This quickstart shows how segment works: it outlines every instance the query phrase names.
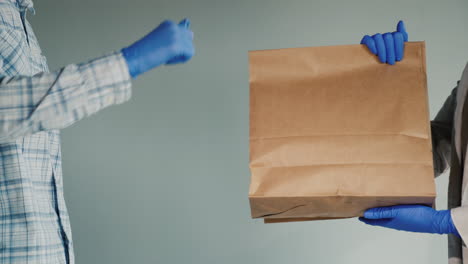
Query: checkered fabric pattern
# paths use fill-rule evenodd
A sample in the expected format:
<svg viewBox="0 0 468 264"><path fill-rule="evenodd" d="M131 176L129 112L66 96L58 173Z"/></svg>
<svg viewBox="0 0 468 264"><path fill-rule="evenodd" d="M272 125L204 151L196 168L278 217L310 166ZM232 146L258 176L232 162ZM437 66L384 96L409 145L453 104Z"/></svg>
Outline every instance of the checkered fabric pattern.
<svg viewBox="0 0 468 264"><path fill-rule="evenodd" d="M31 0L0 0L0 264L51 264L74 263L72 238L69 219L64 199L63 192L59 130L110 105L126 102L131 96L131 83L127 65L119 51L86 63L69 65L55 72L49 73L45 57L41 55L41 51L32 29L26 18L27 11L34 12Z"/></svg>

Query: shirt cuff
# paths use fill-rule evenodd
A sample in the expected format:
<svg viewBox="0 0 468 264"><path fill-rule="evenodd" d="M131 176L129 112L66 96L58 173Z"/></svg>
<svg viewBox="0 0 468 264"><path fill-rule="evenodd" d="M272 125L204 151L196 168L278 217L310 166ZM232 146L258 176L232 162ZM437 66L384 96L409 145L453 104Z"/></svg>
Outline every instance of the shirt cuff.
<svg viewBox="0 0 468 264"><path fill-rule="evenodd" d="M84 70L88 76L93 76L90 79L90 93L92 93L94 98L97 97L101 99L102 106L106 106L114 104L120 104L129 100L131 96L131 78L126 61L121 52L114 52L108 55L96 59L84 65Z"/></svg>
<svg viewBox="0 0 468 264"><path fill-rule="evenodd" d="M468 241L468 207L464 206L456 208L452 209L451 210L451 214L452 220L455 226L463 241Z"/></svg>

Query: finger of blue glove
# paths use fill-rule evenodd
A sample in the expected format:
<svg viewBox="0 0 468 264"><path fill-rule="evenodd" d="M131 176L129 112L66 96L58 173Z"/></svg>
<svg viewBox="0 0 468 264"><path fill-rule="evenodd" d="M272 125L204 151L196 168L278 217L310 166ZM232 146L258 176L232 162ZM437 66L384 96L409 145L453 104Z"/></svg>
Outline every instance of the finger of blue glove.
<svg viewBox="0 0 468 264"><path fill-rule="evenodd" d="M184 55L179 55L172 59L167 62L166 65L172 65L182 63L188 61L190 58L188 56Z"/></svg>
<svg viewBox="0 0 468 264"><path fill-rule="evenodd" d="M376 55L377 55L377 51L376 47L375 42L372 37L368 36L370 35L365 35L361 41L360 43L366 45L370 52Z"/></svg>
<svg viewBox="0 0 468 264"><path fill-rule="evenodd" d="M191 23L189 19L186 18L181 21L180 20L179 26L184 29L187 29L188 34L192 40L194 36L194 34L190 29Z"/></svg>
<svg viewBox="0 0 468 264"><path fill-rule="evenodd" d="M396 61L400 61L403 59L404 53L404 45L403 34L400 32L392 32L393 36L395 49L395 55Z"/></svg>
<svg viewBox="0 0 468 264"><path fill-rule="evenodd" d="M183 42L182 42L185 48L185 51L190 54L193 55L194 51L193 38L194 33L190 30L186 30L185 34L184 32L184 37Z"/></svg>
<svg viewBox="0 0 468 264"><path fill-rule="evenodd" d="M364 218L369 219L383 219L394 218L397 214L398 207L378 207L377 208L373 208L366 210L364 214Z"/></svg>
<svg viewBox="0 0 468 264"><path fill-rule="evenodd" d="M181 38L185 39L183 40L191 41L193 40L193 36L194 34L192 30L188 28L181 28L180 30L180 34Z"/></svg>
<svg viewBox="0 0 468 264"><path fill-rule="evenodd" d="M185 53L176 56L167 62L165 63L168 65L170 65L182 63L186 62L191 59L193 55L189 53Z"/></svg>
<svg viewBox="0 0 468 264"><path fill-rule="evenodd" d="M384 227L388 225L392 219L367 219L363 217L360 217L359 220L364 223L369 225L376 226L384 226Z"/></svg>
<svg viewBox="0 0 468 264"><path fill-rule="evenodd" d="M168 65L183 63L189 60L194 55L193 36L194 35L192 31L187 27L185 26L190 24L190 21L187 19L183 19L179 24L179 26L184 27L179 29L179 32L181 40L179 46L180 44L179 54L176 55L168 61L165 63Z"/></svg>
<svg viewBox="0 0 468 264"><path fill-rule="evenodd" d="M183 47L178 55L175 56L167 62L165 63L168 65L176 64L185 62L189 60L194 56L195 50L192 42L191 39L185 39L182 43L182 47Z"/></svg>
<svg viewBox="0 0 468 264"><path fill-rule="evenodd" d="M190 24L191 24L189 19L185 18L186 19L181 20L179 24L179 26L183 27L181 28L186 28L186 29L190 28Z"/></svg>
<svg viewBox="0 0 468 264"><path fill-rule="evenodd" d="M387 58L386 59L388 64L393 65L395 64L395 46L394 39L392 33L386 33L383 35L384 43L385 41L386 52Z"/></svg>
<svg viewBox="0 0 468 264"><path fill-rule="evenodd" d="M375 43L378 57L379 59L382 63L386 63L387 61L387 57L384 39L380 33L378 33L372 36L372 37Z"/></svg>
<svg viewBox="0 0 468 264"><path fill-rule="evenodd" d="M191 30L189 33L189 35L191 40L195 39L194 38L194 34Z"/></svg>
<svg viewBox="0 0 468 264"><path fill-rule="evenodd" d="M186 62L191 59L193 55L187 54L181 54L168 61L166 64L169 65L177 64Z"/></svg>
<svg viewBox="0 0 468 264"><path fill-rule="evenodd" d="M404 42L407 42L408 40L408 34L406 30L405 25L403 21L399 21L397 25L397 32L398 32L402 33Z"/></svg>

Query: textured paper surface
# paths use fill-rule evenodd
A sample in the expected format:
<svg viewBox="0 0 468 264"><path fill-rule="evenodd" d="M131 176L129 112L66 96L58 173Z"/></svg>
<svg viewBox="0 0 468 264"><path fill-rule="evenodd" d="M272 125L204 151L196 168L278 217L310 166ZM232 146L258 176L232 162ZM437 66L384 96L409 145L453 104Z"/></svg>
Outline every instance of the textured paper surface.
<svg viewBox="0 0 468 264"><path fill-rule="evenodd" d="M405 43L405 58L393 66L382 64L362 45L335 46L253 51L249 52L250 90L250 158L251 180L249 195L252 217L257 218L262 217L271 222L353 217L361 215L366 208L399 204L422 204L433 205L435 197L427 93L424 42Z"/></svg>

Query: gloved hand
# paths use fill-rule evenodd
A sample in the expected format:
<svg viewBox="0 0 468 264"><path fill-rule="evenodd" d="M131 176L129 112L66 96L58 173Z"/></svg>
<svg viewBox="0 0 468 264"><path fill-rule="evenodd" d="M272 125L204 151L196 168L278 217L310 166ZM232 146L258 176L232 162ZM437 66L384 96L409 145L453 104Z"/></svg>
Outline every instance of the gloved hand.
<svg viewBox="0 0 468 264"><path fill-rule="evenodd" d="M178 25L171 21L163 21L158 27L141 39L128 47L122 49L122 53L127 63L129 69L130 75L134 78L142 73L161 65L166 64L173 64L184 63L189 60L194 54L193 37L193 33L190 29L190 21L187 19L183 19Z"/></svg>
<svg viewBox="0 0 468 264"><path fill-rule="evenodd" d="M373 54L377 55L379 59L382 63L387 63L391 65L395 65L395 61L399 61L403 59L404 51L404 42L408 42L408 35L406 31L405 26L403 21L399 21L397 27L397 31L393 32L389 32L382 35L378 33L372 36L365 35L361 41L361 44L365 44Z"/></svg>
<svg viewBox="0 0 468 264"><path fill-rule="evenodd" d="M400 205L398 206L373 208L368 210L364 213L364 217L359 218L359 220L369 225L385 227L405 231L424 233L451 234L455 234L459 236L458 232L452 221L450 210L444 210L438 211L430 207L419 205Z"/></svg>

